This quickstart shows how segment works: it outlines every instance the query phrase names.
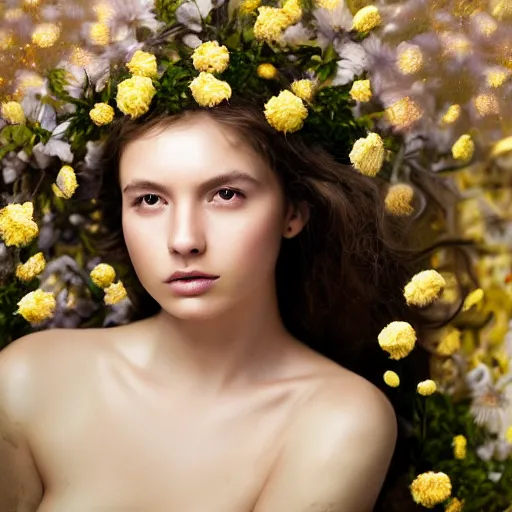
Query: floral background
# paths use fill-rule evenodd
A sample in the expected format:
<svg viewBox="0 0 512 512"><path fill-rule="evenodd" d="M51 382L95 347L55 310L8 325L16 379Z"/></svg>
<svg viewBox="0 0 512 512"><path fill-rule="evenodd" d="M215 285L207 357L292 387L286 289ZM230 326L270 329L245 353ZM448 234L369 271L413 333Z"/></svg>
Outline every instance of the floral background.
<svg viewBox="0 0 512 512"><path fill-rule="evenodd" d="M97 257L93 239L102 234L102 219L95 200L95 184L87 178L101 153L101 141L115 115L143 115L153 100L174 111L187 107L189 82L194 77L214 83L215 95L207 94L203 82L197 82L193 100L211 105L228 97L227 82L233 89L247 87L263 97L288 86L292 94L273 96L266 106L267 119L279 131L294 131L304 124L304 131L332 142L332 154L351 161L357 172L389 181L385 203L388 214L423 219L433 202L444 214L422 220L441 238L461 240L458 256L441 246L430 259L435 279L419 282L419 294L435 294L439 305L454 311L452 322L423 341L431 356L432 380L419 384L415 399L415 420L408 428L411 452L406 454L408 470L399 481L387 511L423 509L503 512L512 510L512 304L512 3L506 0L320 0L273 2L225 0L100 0L96 2L45 0L5 0L0 6L0 336L0 348L36 329L118 325L130 321L131 305L121 280L127 269L111 267ZM433 176L444 184L441 195L428 194L420 184ZM219 38L231 54L227 70L226 51L202 44ZM390 371L384 377L387 384L400 390L398 373ZM459 276L452 273L459 262L467 270ZM243 69L255 69L249 77Z"/></svg>

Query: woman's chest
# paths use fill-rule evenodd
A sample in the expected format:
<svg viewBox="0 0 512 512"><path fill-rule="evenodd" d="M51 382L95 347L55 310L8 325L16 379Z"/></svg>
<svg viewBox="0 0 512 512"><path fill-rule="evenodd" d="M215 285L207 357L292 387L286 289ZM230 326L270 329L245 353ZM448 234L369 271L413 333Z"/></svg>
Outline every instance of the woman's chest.
<svg viewBox="0 0 512 512"><path fill-rule="evenodd" d="M197 401L171 396L167 402L141 395L121 393L114 395L111 390L102 395L94 394L58 407L41 422L39 430L34 437L34 455L45 481L47 491L42 512L77 511L108 511L127 510L196 512L248 512L252 510L279 450L293 406L287 394L273 396L267 400L250 401L245 404L228 402L202 408Z"/></svg>

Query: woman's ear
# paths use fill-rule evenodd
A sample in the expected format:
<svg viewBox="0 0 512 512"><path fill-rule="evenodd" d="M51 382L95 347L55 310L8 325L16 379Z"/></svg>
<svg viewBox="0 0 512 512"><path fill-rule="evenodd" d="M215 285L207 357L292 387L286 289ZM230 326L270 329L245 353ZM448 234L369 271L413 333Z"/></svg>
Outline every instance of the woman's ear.
<svg viewBox="0 0 512 512"><path fill-rule="evenodd" d="M286 238L293 238L301 232L309 219L310 210L309 209L309 205L303 201L297 204L289 204L285 220L283 235Z"/></svg>

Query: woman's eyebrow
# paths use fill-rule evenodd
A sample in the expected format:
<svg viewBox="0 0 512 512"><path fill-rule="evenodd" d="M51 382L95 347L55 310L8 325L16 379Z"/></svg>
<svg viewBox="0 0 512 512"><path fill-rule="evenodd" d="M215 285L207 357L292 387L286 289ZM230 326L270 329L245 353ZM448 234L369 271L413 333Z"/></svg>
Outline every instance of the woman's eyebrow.
<svg viewBox="0 0 512 512"><path fill-rule="evenodd" d="M212 177L206 180L199 185L202 190L206 190L237 181L246 181L256 184L260 183L255 177L247 173L239 171L232 171ZM150 189L166 194L170 191L165 186L157 182L150 180L145 179L141 180L134 180L127 184L123 189L123 194L133 190Z"/></svg>

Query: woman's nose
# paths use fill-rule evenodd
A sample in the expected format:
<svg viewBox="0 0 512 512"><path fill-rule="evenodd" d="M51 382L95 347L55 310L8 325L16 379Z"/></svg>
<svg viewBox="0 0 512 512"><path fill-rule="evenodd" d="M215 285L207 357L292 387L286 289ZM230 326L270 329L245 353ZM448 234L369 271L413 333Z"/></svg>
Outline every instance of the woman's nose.
<svg viewBox="0 0 512 512"><path fill-rule="evenodd" d="M199 211L191 205L175 207L173 214L173 218L171 222L171 228L168 237L168 247L170 252L184 256L192 254L199 254L204 252L206 248L206 242L202 226L201 215Z"/></svg>

